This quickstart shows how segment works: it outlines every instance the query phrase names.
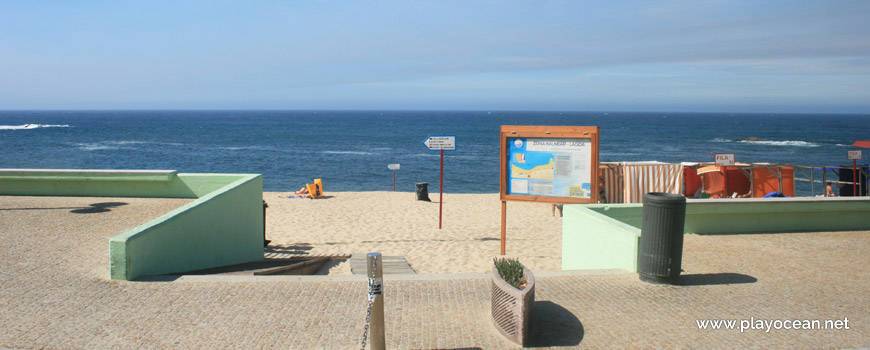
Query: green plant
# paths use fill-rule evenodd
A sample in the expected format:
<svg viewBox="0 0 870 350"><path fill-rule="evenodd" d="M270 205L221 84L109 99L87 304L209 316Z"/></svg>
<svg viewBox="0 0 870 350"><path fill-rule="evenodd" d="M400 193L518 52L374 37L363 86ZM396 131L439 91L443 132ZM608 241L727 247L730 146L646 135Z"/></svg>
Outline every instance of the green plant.
<svg viewBox="0 0 870 350"><path fill-rule="evenodd" d="M524 283L523 278L523 265L515 258L493 258L495 267L501 278L509 284L518 289L522 289Z"/></svg>

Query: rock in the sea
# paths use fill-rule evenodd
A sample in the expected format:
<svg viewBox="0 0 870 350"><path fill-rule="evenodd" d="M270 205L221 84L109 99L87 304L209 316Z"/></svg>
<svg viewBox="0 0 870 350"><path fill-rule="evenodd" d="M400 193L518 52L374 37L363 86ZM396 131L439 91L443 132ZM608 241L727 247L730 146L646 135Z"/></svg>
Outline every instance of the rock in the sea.
<svg viewBox="0 0 870 350"><path fill-rule="evenodd" d="M743 140L746 141L755 142L758 141L764 141L760 138L756 137L749 137Z"/></svg>

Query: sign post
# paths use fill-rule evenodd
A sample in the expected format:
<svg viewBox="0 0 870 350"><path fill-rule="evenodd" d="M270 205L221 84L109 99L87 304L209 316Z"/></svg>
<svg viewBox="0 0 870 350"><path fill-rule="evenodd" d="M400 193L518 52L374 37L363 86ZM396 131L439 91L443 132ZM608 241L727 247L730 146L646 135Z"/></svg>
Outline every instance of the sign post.
<svg viewBox="0 0 870 350"><path fill-rule="evenodd" d="M714 155L714 161L716 166L724 167L736 165L735 158L735 153L719 153ZM723 176L723 195L727 196L728 192L727 188L728 180L727 174L729 169L725 168L722 170ZM780 187L780 191L782 190Z"/></svg>
<svg viewBox="0 0 870 350"><path fill-rule="evenodd" d="M858 178L857 177L857 160L862 158L862 150L848 150L848 159L853 160L853 196L858 196L857 187Z"/></svg>
<svg viewBox="0 0 870 350"><path fill-rule="evenodd" d="M392 170L393 172L393 190L395 193L396 189L396 171L400 169L400 164L388 164L388 169Z"/></svg>
<svg viewBox="0 0 870 350"><path fill-rule="evenodd" d="M718 166L733 166L736 164L735 159L735 154L733 153L721 153L719 154L715 154L715 165Z"/></svg>
<svg viewBox="0 0 870 350"><path fill-rule="evenodd" d="M500 131L500 198L502 202L501 248L499 253L505 256L506 246L506 210L508 200L559 204L598 203L600 189L598 172L599 162L599 128L595 126L519 126L502 125Z"/></svg>
<svg viewBox="0 0 870 350"><path fill-rule="evenodd" d="M431 151L440 150L440 173L439 196L439 229L443 228L442 227L443 199L443 178L444 156L444 150L452 151L456 150L456 135L429 135L422 143Z"/></svg>

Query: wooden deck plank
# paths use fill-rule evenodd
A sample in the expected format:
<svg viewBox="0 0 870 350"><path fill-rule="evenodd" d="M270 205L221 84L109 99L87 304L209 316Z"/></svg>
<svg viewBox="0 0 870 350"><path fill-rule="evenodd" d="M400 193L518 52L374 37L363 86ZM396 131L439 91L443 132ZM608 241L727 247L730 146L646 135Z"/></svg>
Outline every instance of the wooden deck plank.
<svg viewBox="0 0 870 350"><path fill-rule="evenodd" d="M407 262L403 256L382 256L382 266L384 274L417 274ZM355 275L367 275L366 258L366 254L353 254L350 259L351 272Z"/></svg>

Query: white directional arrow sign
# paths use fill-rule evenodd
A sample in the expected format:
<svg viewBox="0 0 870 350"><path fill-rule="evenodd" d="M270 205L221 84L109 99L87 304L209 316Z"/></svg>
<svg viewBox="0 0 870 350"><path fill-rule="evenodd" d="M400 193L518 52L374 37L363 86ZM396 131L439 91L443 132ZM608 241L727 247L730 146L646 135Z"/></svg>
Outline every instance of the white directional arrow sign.
<svg viewBox="0 0 870 350"><path fill-rule="evenodd" d="M430 135L422 142L429 150L434 151L442 150L449 151L455 151L456 149L455 135Z"/></svg>

